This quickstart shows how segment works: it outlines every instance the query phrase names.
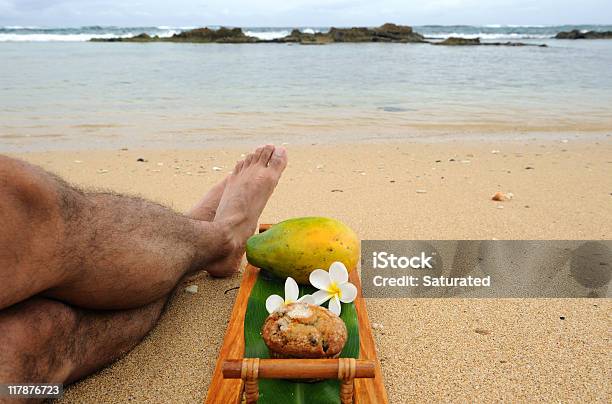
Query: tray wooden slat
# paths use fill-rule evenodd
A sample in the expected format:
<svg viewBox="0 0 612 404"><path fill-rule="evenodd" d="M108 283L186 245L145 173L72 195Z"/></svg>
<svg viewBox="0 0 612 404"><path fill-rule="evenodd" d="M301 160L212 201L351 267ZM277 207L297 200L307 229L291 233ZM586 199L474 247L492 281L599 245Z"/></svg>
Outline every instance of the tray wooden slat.
<svg viewBox="0 0 612 404"><path fill-rule="evenodd" d="M244 321L249 297L252 289L257 279L259 271L257 268L247 264L233 309L231 315L229 323L217 361L205 403L208 404L236 404L240 403L243 387L243 383L242 379L224 379L222 372L222 366L225 359L240 359L244 357L245 346L244 333Z"/></svg>
<svg viewBox="0 0 612 404"><path fill-rule="evenodd" d="M247 264L219 355L205 402L207 404L240 404L243 387L243 381L239 379L224 379L222 371L223 362L227 359L240 359L244 357L245 346L244 335L244 322L248 300L260 270L252 265ZM360 359L374 360L375 364L375 379L355 379L355 404L387 404L388 400L383 381L381 368L376 353L375 345L364 299L361 294L361 284L357 270L350 272L349 279L358 288L358 295L354 303L356 307L359 325L360 345ZM270 225L261 225L260 231L266 231Z"/></svg>
<svg viewBox="0 0 612 404"><path fill-rule="evenodd" d="M375 343L373 337L371 326L367 313L365 301L361 293L361 284L357 269L353 270L349 275L349 280L357 287L358 293L357 297L354 302L356 308L359 324L360 346L360 355L359 359L373 360L375 364L375 377L366 379L365 378L355 379L355 392L354 390L355 403L361 404L374 403L388 403L387 393L384 386L381 367L377 357Z"/></svg>

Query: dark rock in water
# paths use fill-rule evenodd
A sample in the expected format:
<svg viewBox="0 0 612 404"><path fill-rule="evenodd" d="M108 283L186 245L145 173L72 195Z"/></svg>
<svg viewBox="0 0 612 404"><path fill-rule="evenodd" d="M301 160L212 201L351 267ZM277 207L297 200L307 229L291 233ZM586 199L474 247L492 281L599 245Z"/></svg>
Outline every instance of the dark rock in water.
<svg viewBox="0 0 612 404"><path fill-rule="evenodd" d="M424 37L420 34L413 32L412 28L408 26L403 26L390 23L387 23L379 27L371 29L363 27L343 28L331 28L328 34L335 42L398 42L402 43L413 42L424 42Z"/></svg>
<svg viewBox="0 0 612 404"><path fill-rule="evenodd" d="M454 37L450 37L441 42L434 43L435 45L456 46L468 46L481 45L480 39L478 38L464 38Z"/></svg>
<svg viewBox="0 0 612 404"><path fill-rule="evenodd" d="M419 42L425 42L423 36L414 32L411 27L398 25L390 23L388 23L376 28L356 27L348 28L337 28L333 27L326 33L317 33L311 34L307 33L303 33L296 29L293 30L290 35L273 41L273 42L290 43L294 42L302 44L324 44L336 42L352 43L369 42L394 42L398 43Z"/></svg>
<svg viewBox="0 0 612 404"><path fill-rule="evenodd" d="M612 39L612 31L593 31L581 32L580 30L574 29L575 30L559 32L555 37L557 39Z"/></svg>
<svg viewBox="0 0 612 404"><path fill-rule="evenodd" d="M325 33L316 33L312 34L308 33L303 33L297 29L293 29L289 36L273 40L273 42L288 43L298 43L307 45L312 44L316 45L323 44L331 43L332 41L331 37Z"/></svg>
<svg viewBox="0 0 612 404"><path fill-rule="evenodd" d="M92 38L91 41L94 42L149 42L158 41L161 39L157 36L151 36L145 33L140 34L133 37L125 38Z"/></svg>
<svg viewBox="0 0 612 404"><path fill-rule="evenodd" d="M430 42L435 45L454 46L530 46L547 47L547 44L529 44L521 42L480 42L480 38L468 38L450 37L440 42Z"/></svg>
<svg viewBox="0 0 612 404"><path fill-rule="evenodd" d="M532 44L520 42L484 42L486 43L481 43L481 45L488 46L513 46L517 47L526 46L547 47L549 46L545 44Z"/></svg>
<svg viewBox="0 0 612 404"><path fill-rule="evenodd" d="M99 42L178 42L201 43L254 43L260 41L256 38L245 35L240 28L228 28L222 27L216 30L206 28L198 28L181 32L170 37L164 38L157 36L152 37L145 33L140 34L133 37L125 38L94 38L90 41Z"/></svg>
<svg viewBox="0 0 612 404"><path fill-rule="evenodd" d="M374 31L364 27L342 28L338 28L332 27L327 34L334 42L371 42L374 37Z"/></svg>
<svg viewBox="0 0 612 404"><path fill-rule="evenodd" d="M385 33L384 32L393 34L404 35L408 35L413 33L412 27L408 26L397 25L393 23L386 23L381 26L380 27L375 29L376 31Z"/></svg>
<svg viewBox="0 0 612 404"><path fill-rule="evenodd" d="M214 30L207 28L199 28L182 32L174 35L169 39L172 41L200 42L209 43L207 42L224 43L239 43L258 42L257 38L245 35L240 28L229 28L221 27L220 29Z"/></svg>
<svg viewBox="0 0 612 404"><path fill-rule="evenodd" d="M295 42L299 43L303 35L304 36L309 34L304 34L298 29L293 29L289 35L284 37L285 38L281 38L282 42L286 42L288 43ZM312 37L315 34L311 34ZM277 40L277 41L281 42L278 40Z"/></svg>
<svg viewBox="0 0 612 404"><path fill-rule="evenodd" d="M151 39L151 36L145 33L144 33L137 35L132 39L149 40Z"/></svg>

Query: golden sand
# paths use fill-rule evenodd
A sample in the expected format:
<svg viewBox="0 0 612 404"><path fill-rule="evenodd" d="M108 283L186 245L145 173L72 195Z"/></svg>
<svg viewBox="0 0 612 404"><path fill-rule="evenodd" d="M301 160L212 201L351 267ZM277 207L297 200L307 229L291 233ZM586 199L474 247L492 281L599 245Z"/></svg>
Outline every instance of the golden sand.
<svg viewBox="0 0 612 404"><path fill-rule="evenodd" d="M310 215L332 216L347 223L364 239L610 239L612 235L612 137L599 142L551 142L521 141L491 144L459 142L320 146L289 146L290 165L262 217L262 222L275 222L291 217ZM611 303L610 299L507 299L503 300L429 299L368 299L368 308L391 403L435 401L516 401L611 402L612 355L609 338ZM241 276L218 280L202 274L187 283L200 286L196 295L178 290L159 324L136 349L107 369L68 388L62 402L200 402L204 399L232 306ZM151 151L141 150L31 153L18 155L61 175L80 186L140 195L184 212L206 189L225 175L245 150L231 150ZM490 198L497 191L514 194L512 201L494 202Z"/></svg>

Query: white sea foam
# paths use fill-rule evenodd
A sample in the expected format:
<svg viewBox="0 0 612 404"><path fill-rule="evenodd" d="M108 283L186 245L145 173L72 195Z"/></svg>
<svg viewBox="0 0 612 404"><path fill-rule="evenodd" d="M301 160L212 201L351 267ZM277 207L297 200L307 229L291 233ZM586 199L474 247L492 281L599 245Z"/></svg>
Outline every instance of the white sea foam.
<svg viewBox="0 0 612 404"><path fill-rule="evenodd" d="M158 36L163 38L168 37L170 37L182 31L181 29L170 29L166 31L160 33L156 33L153 35L158 35Z"/></svg>
<svg viewBox="0 0 612 404"><path fill-rule="evenodd" d="M291 29L265 30L247 29L244 31L245 35L252 36L264 40L270 40L280 38L287 36L291 33ZM299 30L303 33L309 34L313 34L316 32L320 32L310 28L304 28Z"/></svg>
<svg viewBox="0 0 612 404"><path fill-rule="evenodd" d="M12 26L1 26L0 29L7 29L18 30L22 29L27 30L33 29L37 29L40 27L34 26L23 26L16 25Z"/></svg>
<svg viewBox="0 0 612 404"><path fill-rule="evenodd" d="M100 34L96 35L90 34L7 34L0 34L0 42L80 42L87 41L95 37L98 38L114 38L119 36L110 34ZM124 35L128 37L132 35Z"/></svg>
<svg viewBox="0 0 612 404"><path fill-rule="evenodd" d="M250 31L248 30L244 32L246 36L251 36L264 40L270 40L284 37L290 34L290 32L286 30L276 31Z"/></svg>
<svg viewBox="0 0 612 404"><path fill-rule="evenodd" d="M0 33L0 42L83 42L91 40L93 38L101 38L105 39L116 38L122 38L131 37L139 34L143 32L132 32L119 35L109 33L99 34L86 33L76 34L28 34ZM168 30L168 31L157 33L152 33L152 35L157 35L160 37L169 37L181 31L179 30Z"/></svg>

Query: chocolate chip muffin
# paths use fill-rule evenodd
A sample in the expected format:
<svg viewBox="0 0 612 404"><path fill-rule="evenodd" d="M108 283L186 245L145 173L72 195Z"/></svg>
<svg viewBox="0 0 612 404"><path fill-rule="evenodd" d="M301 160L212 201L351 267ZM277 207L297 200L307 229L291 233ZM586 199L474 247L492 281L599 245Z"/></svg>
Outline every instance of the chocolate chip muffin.
<svg viewBox="0 0 612 404"><path fill-rule="evenodd" d="M343 320L335 314L322 307L305 303L297 302L283 306L268 317L264 323L262 330L262 334L264 341L268 347L272 358L338 358L347 340L348 334Z"/></svg>

